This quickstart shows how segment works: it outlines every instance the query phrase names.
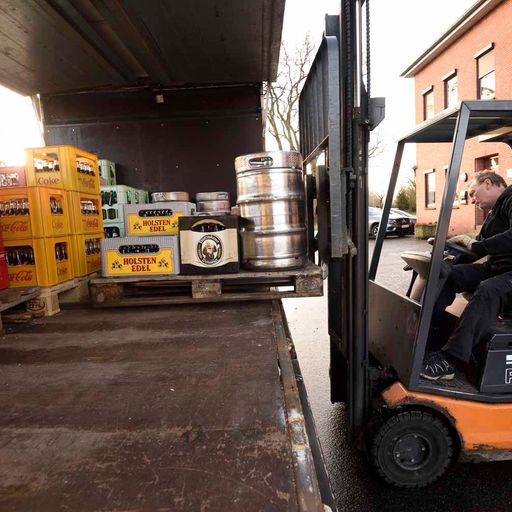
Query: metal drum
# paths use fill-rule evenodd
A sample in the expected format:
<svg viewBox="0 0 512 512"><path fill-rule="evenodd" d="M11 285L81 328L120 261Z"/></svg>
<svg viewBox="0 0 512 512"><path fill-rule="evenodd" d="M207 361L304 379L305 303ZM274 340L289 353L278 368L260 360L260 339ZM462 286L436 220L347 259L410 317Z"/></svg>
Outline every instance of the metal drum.
<svg viewBox="0 0 512 512"><path fill-rule="evenodd" d="M196 194L197 210L198 215L206 214L209 215L226 215L230 214L230 209L229 192L203 192Z"/></svg>
<svg viewBox="0 0 512 512"><path fill-rule="evenodd" d="M190 200L189 193L180 191L178 192L155 192L151 194L151 203L159 202L176 201L180 201L189 202Z"/></svg>
<svg viewBox="0 0 512 512"><path fill-rule="evenodd" d="M299 152L276 151L239 156L235 160L237 180L238 203L242 220L241 234L243 267L258 270L265 270L295 268L303 266L307 261L304 193L301 156Z"/></svg>

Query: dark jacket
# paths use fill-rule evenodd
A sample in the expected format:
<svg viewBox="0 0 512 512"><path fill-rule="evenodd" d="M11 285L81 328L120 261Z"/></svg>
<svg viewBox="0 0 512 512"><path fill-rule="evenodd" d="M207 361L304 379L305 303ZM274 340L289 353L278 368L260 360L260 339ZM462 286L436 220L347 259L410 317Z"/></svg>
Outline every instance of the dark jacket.
<svg viewBox="0 0 512 512"><path fill-rule="evenodd" d="M488 255L488 259L489 265L498 269L512 269L512 186L508 186L497 200L495 205L486 218L477 239L471 246L472 251L481 257Z"/></svg>

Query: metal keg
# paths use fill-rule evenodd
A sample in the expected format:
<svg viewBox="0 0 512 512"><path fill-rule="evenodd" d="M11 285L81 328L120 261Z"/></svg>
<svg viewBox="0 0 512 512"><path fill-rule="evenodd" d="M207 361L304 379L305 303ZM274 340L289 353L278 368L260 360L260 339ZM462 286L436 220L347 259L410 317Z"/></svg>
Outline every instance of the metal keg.
<svg viewBox="0 0 512 512"><path fill-rule="evenodd" d="M157 202L178 201L190 202L190 197L188 192L179 191L177 192L155 192L151 194L151 202L153 203Z"/></svg>
<svg viewBox="0 0 512 512"><path fill-rule="evenodd" d="M302 159L299 152L287 151L275 151L240 156L235 159L238 198L237 202L242 220L241 234L242 244L242 262L245 267L257 270L296 268L304 265L307 261L304 192L302 170Z"/></svg>
<svg viewBox="0 0 512 512"><path fill-rule="evenodd" d="M203 192L196 194L197 210L198 215L226 215L230 214L230 209L229 192Z"/></svg>

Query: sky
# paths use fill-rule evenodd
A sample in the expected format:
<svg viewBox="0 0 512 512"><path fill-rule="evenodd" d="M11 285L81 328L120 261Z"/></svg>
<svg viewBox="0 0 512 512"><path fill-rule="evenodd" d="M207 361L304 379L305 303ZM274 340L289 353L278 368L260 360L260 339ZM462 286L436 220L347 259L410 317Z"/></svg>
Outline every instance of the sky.
<svg viewBox="0 0 512 512"><path fill-rule="evenodd" d="M412 62L473 4L475 0L430 0L426 2L418 0L370 0L372 82L372 96L386 96L386 118L378 129L384 152L370 160L370 188L380 192L385 192L398 139L414 128L414 86L413 79L400 78L400 73ZM0 160L10 164L23 164L23 147L36 147L43 143L30 100L0 87ZM287 0L283 30L283 41L290 50L300 45L308 33L318 47L324 28L324 14L338 14L341 0ZM404 180L412 174L410 170L415 162L415 152L412 146L405 152L402 167Z"/></svg>

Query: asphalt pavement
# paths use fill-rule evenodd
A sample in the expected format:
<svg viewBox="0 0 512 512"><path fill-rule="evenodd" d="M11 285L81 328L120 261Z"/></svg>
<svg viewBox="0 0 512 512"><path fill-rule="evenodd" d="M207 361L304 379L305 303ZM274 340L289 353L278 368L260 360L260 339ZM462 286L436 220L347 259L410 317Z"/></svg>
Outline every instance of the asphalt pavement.
<svg viewBox="0 0 512 512"><path fill-rule="evenodd" d="M343 404L331 404L329 396L329 338L327 332L327 301L325 296L320 298L290 299L284 301L288 320L298 356L319 436L337 507L340 512L384 512L393 511L430 512L512 512L512 461L474 464L470 463L454 463L449 467L445 476L430 487L418 490L398 490L383 483L374 475L363 453L356 449L349 433ZM383 253L377 276L377 280L397 290L406 291L411 274L402 270L404 265L399 254L405 250L429 250L427 243L408 236L403 238L389 238L385 240ZM374 246L371 240L370 249Z"/></svg>

